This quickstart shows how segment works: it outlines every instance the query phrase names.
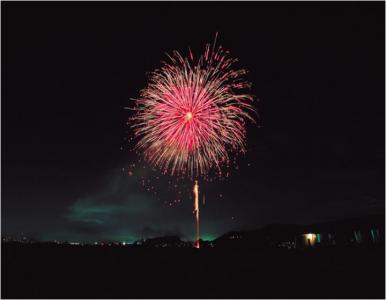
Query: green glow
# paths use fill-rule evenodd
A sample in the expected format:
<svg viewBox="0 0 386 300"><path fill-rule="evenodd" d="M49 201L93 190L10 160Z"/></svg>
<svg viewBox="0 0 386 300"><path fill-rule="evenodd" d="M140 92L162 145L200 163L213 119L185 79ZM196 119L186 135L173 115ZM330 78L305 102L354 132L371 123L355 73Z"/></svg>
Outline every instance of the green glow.
<svg viewBox="0 0 386 300"><path fill-rule="evenodd" d="M375 242L375 235L373 229L370 230L373 242Z"/></svg>
<svg viewBox="0 0 386 300"><path fill-rule="evenodd" d="M131 244L137 241L138 239L138 237L136 237L129 235L112 235L110 238L111 240L116 241L120 241L121 243L125 242L127 244Z"/></svg>
<svg viewBox="0 0 386 300"><path fill-rule="evenodd" d="M321 242L320 234L316 234L316 238L318 244L319 243Z"/></svg>
<svg viewBox="0 0 386 300"><path fill-rule="evenodd" d="M373 242L376 243L379 239L379 230L377 229L373 230L375 229L372 229L370 230Z"/></svg>
<svg viewBox="0 0 386 300"><path fill-rule="evenodd" d="M361 233L360 231L354 231L354 235L357 242L360 243L362 242L362 238Z"/></svg>
<svg viewBox="0 0 386 300"><path fill-rule="evenodd" d="M194 228L192 225L192 219L186 219L181 222L181 218L176 218L165 223L165 218L171 212L160 205L153 199L149 199L140 194L139 194L118 202L103 202L96 198L92 198L78 199L75 203L70 206L66 216L68 222L72 223L73 229L51 237L48 239L66 240L73 241L77 240L90 243L99 242L119 242L129 244L133 243L145 237L159 237L167 235L181 235L181 239L185 241L194 241ZM201 239L205 241L212 241L222 234L222 231L217 229L213 224L207 222L202 225ZM165 215L159 218L160 212Z"/></svg>
<svg viewBox="0 0 386 300"><path fill-rule="evenodd" d="M203 234L201 235L201 239L205 241L212 241L216 239L216 236L213 235L208 233L209 234Z"/></svg>
<svg viewBox="0 0 386 300"><path fill-rule="evenodd" d="M75 203L70 209L70 213L67 218L71 221L94 223L98 223L99 224L103 223L102 217L106 215L110 214L114 212L116 208L114 205L105 205L93 206L85 204L79 203Z"/></svg>
<svg viewBox="0 0 386 300"><path fill-rule="evenodd" d="M81 222L96 223L101 224L105 222L105 219L121 213L131 214L136 213L140 213L146 211L149 207L149 203L145 201L126 201L122 203L114 204L89 203L88 201L83 202L79 202L79 201L70 207L70 212L67 217L70 221Z"/></svg>

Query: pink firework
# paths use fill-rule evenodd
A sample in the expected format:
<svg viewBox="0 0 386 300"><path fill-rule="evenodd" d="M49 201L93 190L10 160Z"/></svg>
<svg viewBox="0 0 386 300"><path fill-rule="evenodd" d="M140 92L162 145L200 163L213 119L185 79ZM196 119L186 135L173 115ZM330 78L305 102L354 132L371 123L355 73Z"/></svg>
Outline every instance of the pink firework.
<svg viewBox="0 0 386 300"><path fill-rule="evenodd" d="M135 136L139 139L135 149L140 151L149 163L166 173L182 175L206 177L210 169L216 169L221 175L221 168L225 165L229 165L229 158L231 153L245 152L246 133L245 124L246 119L254 121L253 115L254 109L252 104L253 98L250 94L243 92L252 85L243 78L247 71L243 69L236 69L232 67L237 60L229 57L229 53L220 46L215 49L215 41L213 45L207 44L204 54L195 60L190 50L188 57L184 57L175 50L172 55L168 55L169 61L163 63L161 68L149 74L149 82L146 88L141 90L139 99L136 99L135 114L131 121Z"/></svg>

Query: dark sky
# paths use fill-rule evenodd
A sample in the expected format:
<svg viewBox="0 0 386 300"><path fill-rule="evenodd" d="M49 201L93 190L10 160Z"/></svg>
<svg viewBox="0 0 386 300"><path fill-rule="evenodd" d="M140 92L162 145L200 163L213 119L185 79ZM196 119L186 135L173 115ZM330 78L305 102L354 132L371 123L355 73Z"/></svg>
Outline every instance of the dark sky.
<svg viewBox="0 0 386 300"><path fill-rule="evenodd" d="M252 92L260 101L257 106L261 119L261 129L254 125L248 127L248 153L239 159L239 170L233 170L228 180L200 184L201 195L205 195L205 205L201 206L203 238L212 238L232 229L255 228L272 223L310 223L384 212L385 79L384 75L385 57L384 3L354 2L292 2L246 2L136 3L124 2L46 3L2 2L2 234L26 234L41 239L56 239L74 241L118 240L130 242L140 237L176 233L189 240L194 233L190 182L162 176L144 164L135 164L132 177L128 175L128 166L139 160L126 140L130 132L126 124L129 112L124 109L146 84L146 73L160 66L165 54L175 49L185 52L189 45L196 54L219 32L219 43L241 61L239 66L249 69L248 79L253 83Z"/></svg>

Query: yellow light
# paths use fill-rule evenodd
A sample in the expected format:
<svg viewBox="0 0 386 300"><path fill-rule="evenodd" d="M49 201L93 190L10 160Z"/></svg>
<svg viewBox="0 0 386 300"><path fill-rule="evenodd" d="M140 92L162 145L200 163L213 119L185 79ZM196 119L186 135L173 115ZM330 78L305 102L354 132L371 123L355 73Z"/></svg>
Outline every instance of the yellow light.
<svg viewBox="0 0 386 300"><path fill-rule="evenodd" d="M186 120L189 121L193 118L193 116L192 112L187 112L186 116Z"/></svg>
<svg viewBox="0 0 386 300"><path fill-rule="evenodd" d="M316 234L310 233L306 234L304 236L306 240L305 241L308 245L309 246L314 246L314 245L316 241Z"/></svg>

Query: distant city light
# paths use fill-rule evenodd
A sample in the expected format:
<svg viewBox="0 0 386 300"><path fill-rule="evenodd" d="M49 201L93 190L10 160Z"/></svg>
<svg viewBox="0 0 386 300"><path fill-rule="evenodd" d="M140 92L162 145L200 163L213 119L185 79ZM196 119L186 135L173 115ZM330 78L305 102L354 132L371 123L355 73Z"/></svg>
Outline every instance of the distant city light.
<svg viewBox="0 0 386 300"><path fill-rule="evenodd" d="M313 240L311 239L313 239L315 235L311 233L307 234L307 239Z"/></svg>

